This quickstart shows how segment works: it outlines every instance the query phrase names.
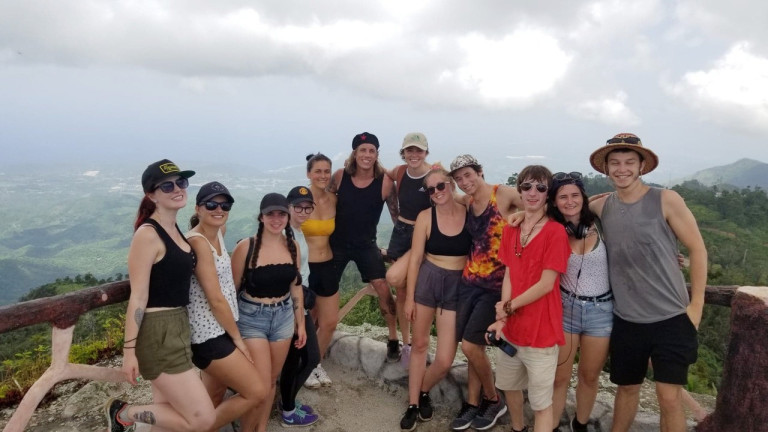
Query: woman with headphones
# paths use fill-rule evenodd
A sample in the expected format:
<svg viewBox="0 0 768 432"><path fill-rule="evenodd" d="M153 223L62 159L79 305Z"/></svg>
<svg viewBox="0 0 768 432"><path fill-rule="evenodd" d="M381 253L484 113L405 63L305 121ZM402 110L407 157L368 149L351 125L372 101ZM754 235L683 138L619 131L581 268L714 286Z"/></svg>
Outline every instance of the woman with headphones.
<svg viewBox="0 0 768 432"><path fill-rule="evenodd" d="M576 352L579 348L578 380L576 391L576 413L570 425L574 432L586 431L589 417L595 402L598 389L598 379L608 354L609 340L613 323L613 296L609 282L607 256L599 221L594 213L589 210L588 201L581 174L577 172L566 173L559 172L553 175L553 185L549 192L548 212L550 217L565 226L572 252L569 259L566 273L561 276L560 285L563 308L563 328L565 336L565 345L560 348L554 385L553 406L554 426L558 425L564 409Z"/></svg>

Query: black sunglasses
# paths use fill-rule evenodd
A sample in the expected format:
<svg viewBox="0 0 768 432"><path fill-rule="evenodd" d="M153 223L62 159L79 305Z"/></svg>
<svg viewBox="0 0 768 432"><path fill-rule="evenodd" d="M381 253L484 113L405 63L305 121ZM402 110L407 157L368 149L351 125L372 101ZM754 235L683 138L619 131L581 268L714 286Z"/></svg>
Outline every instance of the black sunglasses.
<svg viewBox="0 0 768 432"><path fill-rule="evenodd" d="M537 191L541 193L547 192L548 188L547 184L537 183L535 186ZM528 182L525 182L520 185L521 190L526 192L531 190L534 186L533 184Z"/></svg>
<svg viewBox="0 0 768 432"><path fill-rule="evenodd" d="M303 212L303 213L310 214L313 212L314 208L313 206L293 206L293 210L297 213L299 214Z"/></svg>
<svg viewBox="0 0 768 432"><path fill-rule="evenodd" d="M171 193L174 189L175 186L177 186L181 189L185 189L189 186L189 182L187 178L181 177L174 181L176 182L171 181L167 181L160 184L155 187L155 190L159 189L165 193Z"/></svg>
<svg viewBox="0 0 768 432"><path fill-rule="evenodd" d="M434 186L427 187L426 190L428 194L430 196L436 193L436 191L444 191L446 187L446 185L450 183L448 182L441 182Z"/></svg>
<svg viewBox="0 0 768 432"><path fill-rule="evenodd" d="M571 173L558 172L553 175L553 179L558 181L567 180L581 180L582 178L582 174L578 172L569 172Z"/></svg>
<svg viewBox="0 0 768 432"><path fill-rule="evenodd" d="M234 203L228 202L207 201L202 203L201 204L205 206L206 210L211 211L213 211L217 209L217 207L221 207L222 211L228 212L230 211Z"/></svg>
<svg viewBox="0 0 768 432"><path fill-rule="evenodd" d="M607 140L605 144L629 144L636 145L640 143L642 141L637 137L626 137L624 138L612 138Z"/></svg>

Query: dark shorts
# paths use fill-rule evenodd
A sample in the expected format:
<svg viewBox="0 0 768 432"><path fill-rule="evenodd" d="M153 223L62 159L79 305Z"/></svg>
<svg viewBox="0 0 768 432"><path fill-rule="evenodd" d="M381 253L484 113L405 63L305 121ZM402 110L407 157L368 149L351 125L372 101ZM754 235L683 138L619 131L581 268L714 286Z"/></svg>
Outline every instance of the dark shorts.
<svg viewBox="0 0 768 432"><path fill-rule="evenodd" d="M458 303L458 288L461 278L462 270L450 270L442 268L425 259L420 266L415 291L415 302L428 307L444 309L451 311L456 311Z"/></svg>
<svg viewBox="0 0 768 432"><path fill-rule="evenodd" d="M656 323L632 323L614 315L614 322L610 340L611 381L618 385L634 385L642 383L646 375L649 358L652 363L654 381L685 386L687 382L689 366L696 361L698 348L697 331L686 314L682 314Z"/></svg>
<svg viewBox="0 0 768 432"><path fill-rule="evenodd" d="M402 256L411 249L414 226L398 220L394 226L390 239L389 245L387 249L387 257L396 260Z"/></svg>
<svg viewBox="0 0 768 432"><path fill-rule="evenodd" d="M236 348L229 334L225 333L221 335L205 341L199 344L191 344L192 356L192 363L198 368L202 370L206 369L212 361L222 359L233 353Z"/></svg>
<svg viewBox="0 0 768 432"><path fill-rule="evenodd" d="M501 300L501 292L484 288L467 285L460 281L458 288L458 300L456 337L458 341L465 340L480 345L486 345L485 336L487 329L495 320L495 304Z"/></svg>
<svg viewBox="0 0 768 432"><path fill-rule="evenodd" d="M323 297L330 297L337 293L339 289L339 284L333 259L328 261L315 263L311 262L308 263L310 273L308 279L308 283L309 289L313 291L316 295Z"/></svg>
<svg viewBox="0 0 768 432"><path fill-rule="evenodd" d="M189 320L186 307L144 313L135 348L140 372L144 379L154 380L162 373L175 374L184 372L193 368L192 355L190 344L190 333Z"/></svg>
<svg viewBox="0 0 768 432"><path fill-rule="evenodd" d="M368 244L361 246L352 246L350 245L332 248L333 257L336 273L337 285L347 265L350 261L354 261L361 275L363 283L367 283L373 280L385 278L386 271L383 259L379 248L373 240Z"/></svg>

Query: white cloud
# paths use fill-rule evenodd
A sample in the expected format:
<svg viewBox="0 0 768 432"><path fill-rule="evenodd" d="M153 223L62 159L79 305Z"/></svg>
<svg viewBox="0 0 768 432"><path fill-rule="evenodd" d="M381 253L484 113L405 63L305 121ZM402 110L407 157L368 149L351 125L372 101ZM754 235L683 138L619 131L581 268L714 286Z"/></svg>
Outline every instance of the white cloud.
<svg viewBox="0 0 768 432"><path fill-rule="evenodd" d="M768 132L768 58L753 54L749 43L741 42L736 44L708 70L692 71L683 75L678 83L669 87L668 91L706 119L718 122L739 124L748 129L757 131Z"/></svg>
<svg viewBox="0 0 768 432"><path fill-rule="evenodd" d="M561 48L556 38L542 29L522 28L500 39L491 39L481 34L473 33L459 39L458 43L465 54L462 64L455 70L445 70L441 75L441 81L454 81L466 90L477 91L483 99L495 102L528 102L534 97L550 91L565 74L572 57Z"/></svg>
<svg viewBox="0 0 768 432"><path fill-rule="evenodd" d="M607 97L581 102L569 108L569 112L576 117L599 122L611 125L622 126L638 126L641 122L640 118L626 105L627 94L621 91L611 97Z"/></svg>

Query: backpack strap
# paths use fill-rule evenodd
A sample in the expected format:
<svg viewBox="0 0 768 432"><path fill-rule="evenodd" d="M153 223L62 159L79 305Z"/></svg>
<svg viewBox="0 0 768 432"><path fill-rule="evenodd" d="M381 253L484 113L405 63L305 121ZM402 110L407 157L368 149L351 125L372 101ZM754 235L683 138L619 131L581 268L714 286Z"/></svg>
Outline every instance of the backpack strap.
<svg viewBox="0 0 768 432"><path fill-rule="evenodd" d="M396 193L399 195L400 186L407 169L407 166L408 165L404 164L397 167L395 178L396 184Z"/></svg>

